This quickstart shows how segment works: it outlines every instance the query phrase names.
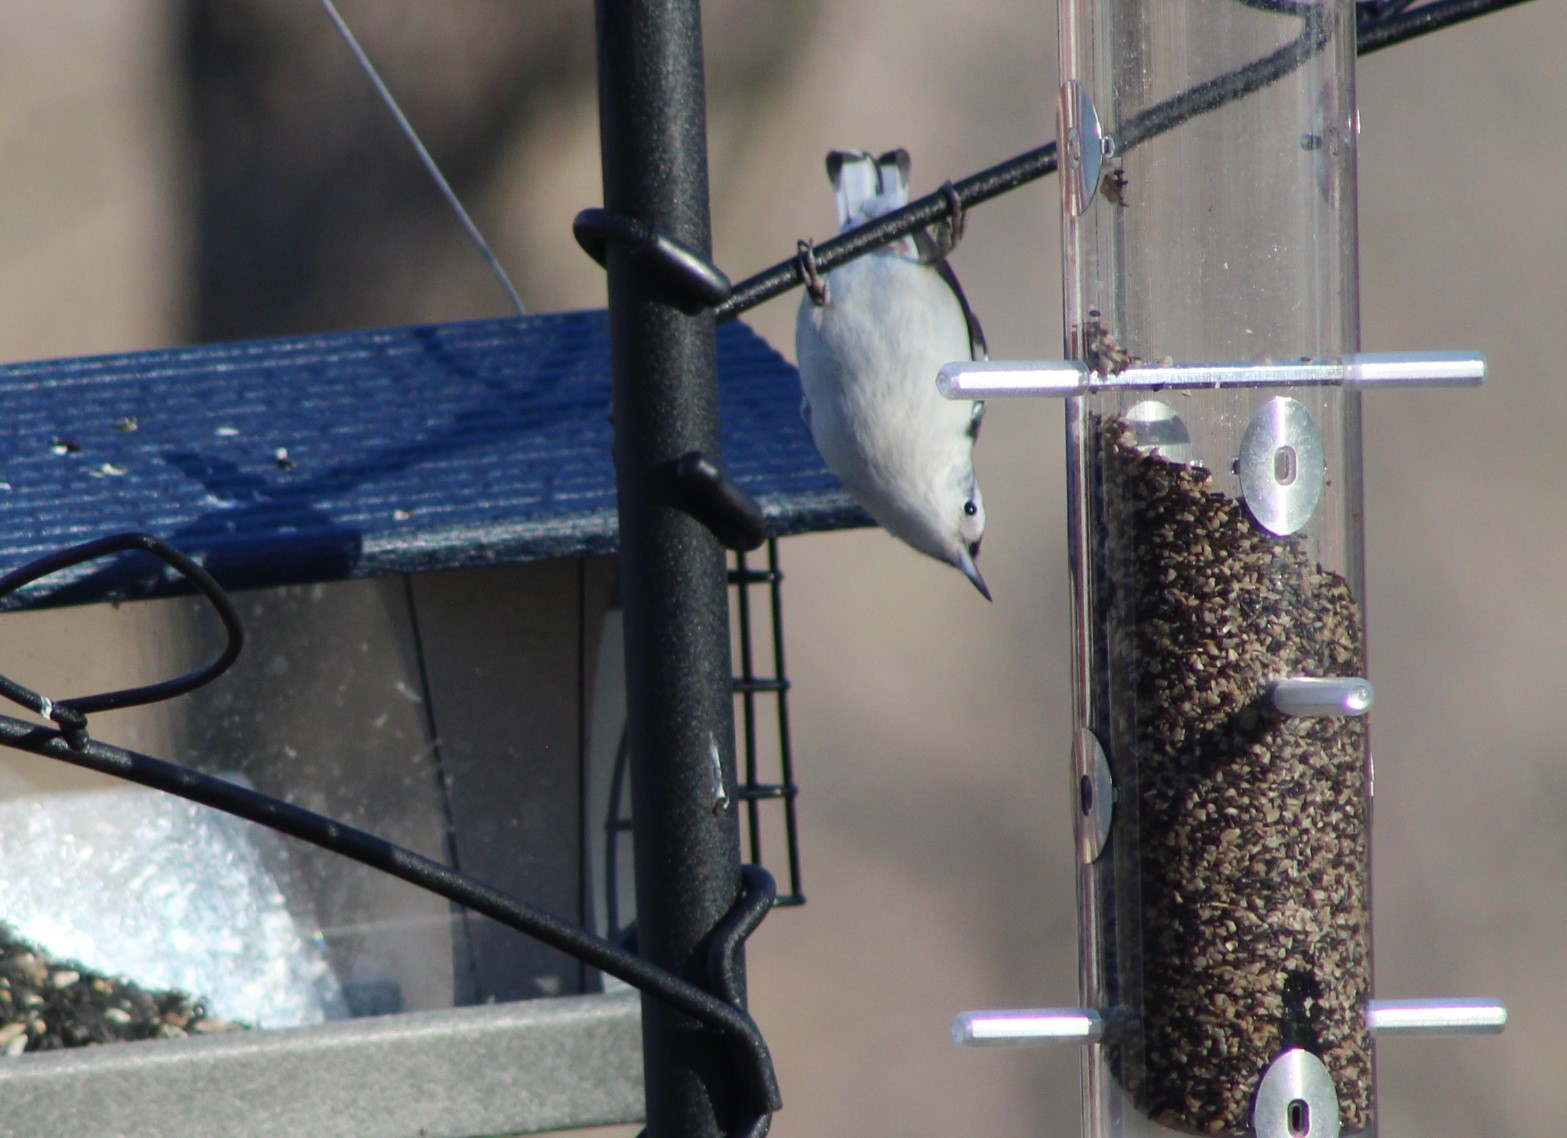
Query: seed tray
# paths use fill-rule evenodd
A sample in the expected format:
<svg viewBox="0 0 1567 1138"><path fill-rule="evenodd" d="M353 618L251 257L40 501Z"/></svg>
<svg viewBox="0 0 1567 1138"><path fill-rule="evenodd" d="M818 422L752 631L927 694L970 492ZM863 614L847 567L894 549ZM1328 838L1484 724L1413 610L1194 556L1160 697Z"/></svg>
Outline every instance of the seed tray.
<svg viewBox="0 0 1567 1138"><path fill-rule="evenodd" d="M39 1051L239 1030L241 1025L209 1015L204 1001L179 991L145 989L126 978L105 976L73 962L51 958L43 949L19 937L8 927L0 924L0 1049L8 1056Z"/></svg>

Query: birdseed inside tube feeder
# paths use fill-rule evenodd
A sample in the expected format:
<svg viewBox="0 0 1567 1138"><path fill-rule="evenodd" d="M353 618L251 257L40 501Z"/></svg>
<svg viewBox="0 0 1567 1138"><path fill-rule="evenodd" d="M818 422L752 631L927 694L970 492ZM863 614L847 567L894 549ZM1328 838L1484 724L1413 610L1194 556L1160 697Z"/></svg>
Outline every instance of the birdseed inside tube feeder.
<svg viewBox="0 0 1567 1138"><path fill-rule="evenodd" d="M1112 958L1104 978L1114 1004L1140 1002L1140 1041L1112 1060L1119 1080L1152 1118L1181 1131L1245 1133L1258 1077L1281 1050L1300 1046L1318 1055L1334 1077L1346 1126L1364 1130L1371 1109L1370 1044L1364 1012L1370 984L1365 720L1357 717L1288 717L1273 707L1268 690L1277 676L1357 676L1364 673L1360 609L1346 577L1315 562L1306 539L1273 537L1254 524L1242 501L1213 489L1209 471L1140 450L1136 426L1114 415L1094 421L1089 460L1096 469L1092 602L1105 630L1096 702L1107 710L1106 751L1121 758L1121 832L1134 826L1138 841L1115 849L1115 873L1129 884L1114 918L1137 937ZM1123 975L1135 959L1141 976Z"/></svg>

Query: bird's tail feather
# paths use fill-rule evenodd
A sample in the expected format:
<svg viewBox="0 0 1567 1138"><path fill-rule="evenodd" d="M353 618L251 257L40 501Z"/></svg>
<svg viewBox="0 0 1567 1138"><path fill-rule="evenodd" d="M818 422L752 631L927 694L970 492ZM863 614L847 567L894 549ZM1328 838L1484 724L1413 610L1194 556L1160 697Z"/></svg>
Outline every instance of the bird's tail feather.
<svg viewBox="0 0 1567 1138"><path fill-rule="evenodd" d="M876 156L864 151L834 150L827 157L827 171L834 188L841 230L846 230L908 204L910 159L906 151L899 149Z"/></svg>

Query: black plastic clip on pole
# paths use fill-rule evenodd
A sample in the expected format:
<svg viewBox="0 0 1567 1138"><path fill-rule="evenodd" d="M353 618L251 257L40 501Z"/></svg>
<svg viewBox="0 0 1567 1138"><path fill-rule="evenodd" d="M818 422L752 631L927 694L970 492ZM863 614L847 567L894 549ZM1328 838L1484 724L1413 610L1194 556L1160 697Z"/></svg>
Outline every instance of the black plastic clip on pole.
<svg viewBox="0 0 1567 1138"><path fill-rule="evenodd" d="M573 233L580 247L601 266L607 267L608 246L611 241L624 245L631 256L643 262L650 277L661 284L666 301L688 314L715 307L728 299L731 289L729 278L707 258L683 243L631 217L595 207L580 211L573 223Z"/></svg>
<svg viewBox="0 0 1567 1138"><path fill-rule="evenodd" d="M681 494L687 511L708 527L726 548L739 552L749 552L761 547L769 535L767 521L759 504L733 477L722 464L696 450L681 456L674 468L675 483Z"/></svg>

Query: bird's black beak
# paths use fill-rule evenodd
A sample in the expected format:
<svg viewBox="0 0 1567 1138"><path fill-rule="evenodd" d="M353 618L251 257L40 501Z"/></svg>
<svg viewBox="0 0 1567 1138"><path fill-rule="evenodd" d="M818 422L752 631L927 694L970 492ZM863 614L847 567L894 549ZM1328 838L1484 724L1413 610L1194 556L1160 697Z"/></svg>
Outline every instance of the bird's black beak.
<svg viewBox="0 0 1567 1138"><path fill-rule="evenodd" d="M978 568L971 550L966 547L960 547L960 553L957 565L964 574L975 586L988 602L992 600L990 592Z"/></svg>

